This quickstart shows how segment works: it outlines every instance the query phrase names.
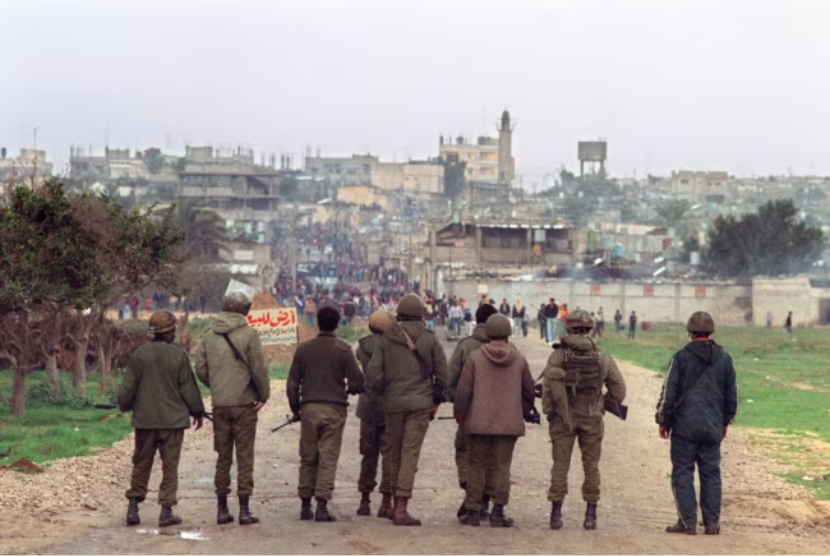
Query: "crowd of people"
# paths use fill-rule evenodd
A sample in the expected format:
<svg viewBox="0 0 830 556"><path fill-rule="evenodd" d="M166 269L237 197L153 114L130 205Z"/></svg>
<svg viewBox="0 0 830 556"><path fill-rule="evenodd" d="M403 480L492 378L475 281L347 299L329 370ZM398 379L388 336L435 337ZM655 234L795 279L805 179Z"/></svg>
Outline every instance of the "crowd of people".
<svg viewBox="0 0 830 556"><path fill-rule="evenodd" d="M517 440L525 434L525 423L541 424L535 401L539 397L548 422L553 461L547 497L551 504L549 529L560 530L573 448L578 441L584 474L582 496L586 505L583 528L596 530L601 481L599 467L606 411L625 419L626 384L614 360L589 337L598 324L585 309L573 309L563 321L564 335L556 343L539 378L534 380L527 360L510 338L516 331L515 307L504 307L483 299L476 311L473 333L457 343L448 363L442 344L426 326L427 306L419 295L405 294L397 305L395 314L379 308L369 319L370 335L360 341L356 356L349 344L335 337L342 315L333 306L322 306L316 313L319 335L296 348L285 389L293 421L300 423L298 495L301 521L336 522L328 504L333 496L349 397L359 396L361 470L357 487L362 496L356 514L369 517L380 465L382 499L377 515L400 527L422 525L409 511L422 444L441 403L451 402L456 423L455 460L463 500L456 516L466 526L513 527L514 521L504 513L510 497L510 469ZM231 463L236 452L240 526L260 522L251 511L257 413L271 397L261 340L245 319L252 301L238 291L224 298L223 310L203 334L193 375L187 353L175 346L176 318L171 312L154 312L149 324L154 340L133 352L118 397L121 411L132 411L136 434L126 524L139 525L139 504L145 500L154 454L161 452L163 477L159 490L160 528L182 523L172 511L177 502L177 474L184 433L193 417L197 431L206 417L213 420L216 469L217 524L234 522L228 503ZM661 437L671 440L672 484L679 520L665 529L668 533L697 534L697 506L694 487L694 465L700 469L702 514L705 534L720 533L720 445L738 409L735 373L730 356L709 338L716 328L710 315L698 311L688 320L687 329L692 341L674 355L658 402L656 419ZM206 414L194 377L211 390L213 414Z"/></svg>

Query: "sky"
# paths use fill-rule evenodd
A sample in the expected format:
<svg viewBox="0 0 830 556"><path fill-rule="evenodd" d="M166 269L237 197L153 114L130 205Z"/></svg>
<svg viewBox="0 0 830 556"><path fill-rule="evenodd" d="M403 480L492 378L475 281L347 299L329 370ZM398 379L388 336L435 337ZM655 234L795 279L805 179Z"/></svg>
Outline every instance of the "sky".
<svg viewBox="0 0 830 556"><path fill-rule="evenodd" d="M35 142L60 164L68 160L69 146L152 148L182 152L185 144L246 144L257 152L290 153L299 165L307 144L331 156L370 152L390 161L437 156L439 134L492 135L501 111L508 107L516 125L513 142L517 173L527 187L564 166L576 170L576 142L604 137L608 142L608 171L614 176L664 175L678 169L725 170L735 175L830 174L830 2L819 0L746 1L714 0L393 0L0 0L0 144L13 153Z"/></svg>

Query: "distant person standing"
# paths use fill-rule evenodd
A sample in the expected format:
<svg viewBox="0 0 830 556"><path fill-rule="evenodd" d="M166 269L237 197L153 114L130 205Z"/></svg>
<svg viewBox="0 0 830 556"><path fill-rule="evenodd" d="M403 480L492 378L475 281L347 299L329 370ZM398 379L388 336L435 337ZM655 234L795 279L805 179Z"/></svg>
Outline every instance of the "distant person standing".
<svg viewBox="0 0 830 556"><path fill-rule="evenodd" d="M454 336L460 336L464 318L464 314L462 309L456 300L452 300L448 313L450 333Z"/></svg>
<svg viewBox="0 0 830 556"><path fill-rule="evenodd" d="M697 534L697 503L694 486L694 471L697 464L700 483L700 507L707 536L720 533L721 492L720 455L721 442L727 437L727 428L733 421L737 412L738 398L735 369L731 358L725 350L709 338L715 332L715 323L708 313L696 312L689 319L687 328L692 340L672 358L658 404L656 418L661 438L671 440L671 454L672 468L671 484L678 514L678 523L666 528L667 533Z"/></svg>
<svg viewBox="0 0 830 556"><path fill-rule="evenodd" d="M566 323L569 316L570 312L566 303L563 303L560 308L558 316L559 322L557 326L558 330L558 338L564 337L566 334L567 336Z"/></svg>
<svg viewBox="0 0 830 556"><path fill-rule="evenodd" d="M511 308L506 299L504 299L499 307L499 313L509 318L511 314Z"/></svg>
<svg viewBox="0 0 830 556"><path fill-rule="evenodd" d="M629 321L628 338L631 339L635 339L637 323L638 319L635 311L632 311L629 317Z"/></svg>
<svg viewBox="0 0 830 556"><path fill-rule="evenodd" d="M139 347L131 355L118 394L119 409L124 412L132 411L132 425L135 429L135 445L130 488L126 493L128 504L126 524L132 526L140 524L138 504L145 500L155 454L159 453L162 463L162 478L159 488L159 504L161 508L158 525L164 527L181 524L181 518L173 514L172 509L177 503L178 468L185 430L190 427L190 416L194 419L195 431L202 427L204 407L192 370L188 353L173 344L176 332L176 317L167 311L154 313L149 320L149 328L153 336L152 342Z"/></svg>
<svg viewBox="0 0 830 556"><path fill-rule="evenodd" d="M619 332L623 330L622 324L621 324L623 317L620 310L618 309L617 309L614 316L614 319L616 327L616 331Z"/></svg>
<svg viewBox="0 0 830 556"><path fill-rule="evenodd" d="M546 328L546 341L551 344L558 336L558 331L557 324L558 322L559 308L556 304L554 298L550 298L549 302L545 307L543 313L545 318Z"/></svg>
<svg viewBox="0 0 830 556"><path fill-rule="evenodd" d="M523 305L520 299L517 299L512 309L512 317L513 321L514 335L518 335L523 329L523 324L526 314L526 309ZM524 332L524 336L526 336L526 326Z"/></svg>
<svg viewBox="0 0 830 556"><path fill-rule="evenodd" d="M537 316L537 320L539 324L540 330L540 339L546 339L547 334L546 325L546 317L544 316L544 312L547 305L544 301L539 305Z"/></svg>
<svg viewBox="0 0 830 556"><path fill-rule="evenodd" d="M793 330L792 315L792 311L789 311L785 323L785 330L788 337L791 341L794 340Z"/></svg>
<svg viewBox="0 0 830 556"><path fill-rule="evenodd" d="M767 329L772 327L773 315L772 313L769 309L766 314L766 325Z"/></svg>
<svg viewBox="0 0 830 556"><path fill-rule="evenodd" d="M592 337L602 337L602 333L604 328L604 313L601 305L595 315L591 314L595 319L595 326L592 332Z"/></svg>

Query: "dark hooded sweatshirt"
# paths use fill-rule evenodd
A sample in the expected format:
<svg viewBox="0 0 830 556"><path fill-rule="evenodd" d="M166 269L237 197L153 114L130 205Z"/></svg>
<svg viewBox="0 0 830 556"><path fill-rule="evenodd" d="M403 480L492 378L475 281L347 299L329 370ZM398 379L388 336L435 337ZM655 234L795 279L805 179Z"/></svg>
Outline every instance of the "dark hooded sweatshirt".
<svg viewBox="0 0 830 556"><path fill-rule="evenodd" d="M525 432L524 417L529 414L535 398L533 381L526 358L511 344L487 344L472 353L467 359L455 394L454 413L456 419L463 423L467 434L517 436L523 436Z"/></svg>
<svg viewBox="0 0 830 556"><path fill-rule="evenodd" d="M366 386L371 395L381 397L385 413L407 412L431 409L434 403L434 392L444 392L447 387L447 363L444 351L432 332L428 330L422 321L410 321L397 323L385 331L378 341L366 371ZM408 346L405 334L413 341L423 363L424 369Z"/></svg>
<svg viewBox="0 0 830 556"><path fill-rule="evenodd" d="M738 397L736 383L736 375L732 360L728 353L713 341L705 342L693 342L689 343L672 358L657 408L659 413L666 408L672 409L685 392L689 392L685 400L676 411L671 425L672 435L694 442L709 443L721 442L722 434L722 427L731 423L734 419L737 411ZM700 371L704 373L697 385L693 386Z"/></svg>

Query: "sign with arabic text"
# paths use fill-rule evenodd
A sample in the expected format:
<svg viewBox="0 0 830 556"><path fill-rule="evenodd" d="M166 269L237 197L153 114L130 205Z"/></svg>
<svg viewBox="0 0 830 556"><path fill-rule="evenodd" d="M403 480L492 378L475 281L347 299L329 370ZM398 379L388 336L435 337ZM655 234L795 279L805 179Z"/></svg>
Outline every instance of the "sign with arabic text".
<svg viewBox="0 0 830 556"><path fill-rule="evenodd" d="M263 345L295 345L297 341L298 318L295 308L275 308L250 311L247 317L248 323L259 335Z"/></svg>

